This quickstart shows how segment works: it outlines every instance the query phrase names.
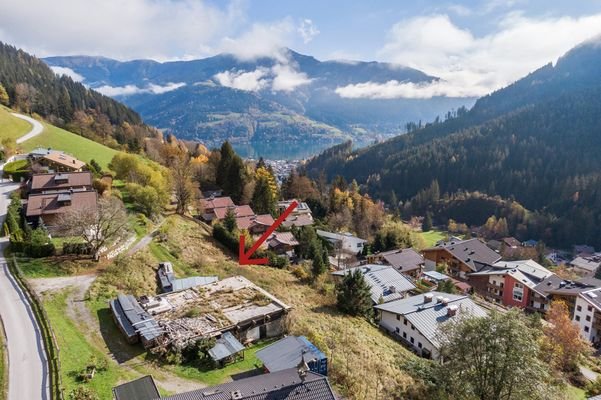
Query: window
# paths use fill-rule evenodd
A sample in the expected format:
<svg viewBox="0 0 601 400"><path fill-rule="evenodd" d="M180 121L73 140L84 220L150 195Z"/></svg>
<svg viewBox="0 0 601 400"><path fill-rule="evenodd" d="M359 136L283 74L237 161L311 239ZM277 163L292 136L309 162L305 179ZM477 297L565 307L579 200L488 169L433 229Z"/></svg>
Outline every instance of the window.
<svg viewBox="0 0 601 400"><path fill-rule="evenodd" d="M400 321L400 316L398 313L396 316L396 319Z"/></svg>
<svg viewBox="0 0 601 400"><path fill-rule="evenodd" d="M589 322L591 321L591 316L589 315L586 316L586 321L590 321Z"/></svg>
<svg viewBox="0 0 601 400"><path fill-rule="evenodd" d="M418 348L422 349L420 348L422 348L422 343L420 342L418 342Z"/></svg>
<svg viewBox="0 0 601 400"><path fill-rule="evenodd" d="M504 284L502 281L500 284L501 289L502 287L503 289Z"/></svg>
<svg viewBox="0 0 601 400"><path fill-rule="evenodd" d="M593 307L589 305L587 308L589 312L592 312L593 311Z"/></svg>
<svg viewBox="0 0 601 400"><path fill-rule="evenodd" d="M585 326L584 329L585 332L589 332L590 328L587 326Z"/></svg>
<svg viewBox="0 0 601 400"><path fill-rule="evenodd" d="M411 329L414 330L415 330L415 327L412 325L411 324Z"/></svg>
<svg viewBox="0 0 601 400"><path fill-rule="evenodd" d="M515 287L514 286L513 293L513 300L522 302L523 297L523 291L521 288Z"/></svg>
<svg viewBox="0 0 601 400"><path fill-rule="evenodd" d="M515 288L523 288L523 284L519 283L516 282L514 285Z"/></svg>
<svg viewBox="0 0 601 400"><path fill-rule="evenodd" d="M414 343L414 338L412 337L410 337L410 341L413 345Z"/></svg>
<svg viewBox="0 0 601 400"><path fill-rule="evenodd" d="M579 305L576 307L577 311L582 311L582 307Z"/></svg>
<svg viewBox="0 0 601 400"><path fill-rule="evenodd" d="M406 340L407 336L406 332L403 332L403 338L405 338Z"/></svg>
<svg viewBox="0 0 601 400"><path fill-rule="evenodd" d="M576 321L580 321L580 316L578 315L576 315L575 318Z"/></svg>
<svg viewBox="0 0 601 400"><path fill-rule="evenodd" d="M404 325L407 325L407 319L404 319Z"/></svg>
<svg viewBox="0 0 601 400"><path fill-rule="evenodd" d="M399 333L400 331L399 327L396 327L395 330L396 333Z"/></svg>

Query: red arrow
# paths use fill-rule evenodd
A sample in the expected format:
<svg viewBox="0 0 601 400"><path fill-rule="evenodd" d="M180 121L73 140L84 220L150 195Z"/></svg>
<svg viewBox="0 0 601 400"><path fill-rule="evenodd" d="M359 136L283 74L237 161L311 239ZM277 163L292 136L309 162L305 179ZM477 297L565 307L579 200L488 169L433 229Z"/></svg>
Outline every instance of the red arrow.
<svg viewBox="0 0 601 400"><path fill-rule="evenodd" d="M268 258L252 259L249 259L261 245L278 227L292 212L299 204L294 200L291 204L279 217L257 241L253 245L246 253L245 250L245 244L244 235L240 235L239 250L239 264L244 265L257 264L255 265L265 264L268 262Z"/></svg>

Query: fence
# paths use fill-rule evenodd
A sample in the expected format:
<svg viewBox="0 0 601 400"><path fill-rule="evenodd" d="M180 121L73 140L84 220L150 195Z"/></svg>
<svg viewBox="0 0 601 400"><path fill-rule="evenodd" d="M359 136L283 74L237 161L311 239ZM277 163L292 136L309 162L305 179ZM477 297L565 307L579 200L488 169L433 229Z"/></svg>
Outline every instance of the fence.
<svg viewBox="0 0 601 400"><path fill-rule="evenodd" d="M62 380L60 372L60 349L58 345L48 317L44 308L42 301L23 276L14 256L11 260L7 260L10 271L29 302L38 324L43 339L43 343L48 363L50 383L50 395L52 400L64 400Z"/></svg>

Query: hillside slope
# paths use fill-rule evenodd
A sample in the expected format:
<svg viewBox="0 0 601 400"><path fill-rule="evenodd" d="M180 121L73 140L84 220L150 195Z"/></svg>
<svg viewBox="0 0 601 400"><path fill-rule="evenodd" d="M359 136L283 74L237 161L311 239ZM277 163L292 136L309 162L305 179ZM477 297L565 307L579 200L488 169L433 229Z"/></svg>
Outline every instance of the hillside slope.
<svg viewBox="0 0 601 400"><path fill-rule="evenodd" d="M10 114L11 110L4 107L0 105L0 141L7 138L14 140L26 134L31 129L31 125L25 121L14 116Z"/></svg>
<svg viewBox="0 0 601 400"><path fill-rule="evenodd" d="M390 140L354 153L349 146L342 146L314 159L306 168L315 176L323 170L331 177L337 174L360 181L373 195L388 199L393 191L404 202L437 179L441 192L453 193L459 190L476 191L515 199L530 209L549 215L548 232L537 232L555 244L562 245L579 242L601 245L601 173L601 160L598 156L601 144L601 48L596 43L586 43L569 52L554 65L545 66L512 85L483 98L465 115Z"/></svg>

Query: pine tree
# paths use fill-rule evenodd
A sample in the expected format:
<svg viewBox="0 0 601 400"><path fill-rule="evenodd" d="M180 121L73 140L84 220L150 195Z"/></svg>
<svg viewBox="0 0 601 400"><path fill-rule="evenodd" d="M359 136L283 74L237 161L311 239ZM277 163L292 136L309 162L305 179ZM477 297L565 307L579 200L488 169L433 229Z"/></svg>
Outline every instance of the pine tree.
<svg viewBox="0 0 601 400"><path fill-rule="evenodd" d="M233 233L237 227L236 217L232 209L228 209L226 213L223 221L223 225L226 230L231 233Z"/></svg>
<svg viewBox="0 0 601 400"><path fill-rule="evenodd" d="M258 168L255 173L255 187L252 199L253 210L258 214L275 214L275 210L278 198L277 189L277 184L274 177L266 168Z"/></svg>
<svg viewBox="0 0 601 400"><path fill-rule="evenodd" d="M422 225L422 230L423 232L427 232L431 230L432 228L432 217L430 212L427 212L423 220Z"/></svg>
<svg viewBox="0 0 601 400"><path fill-rule="evenodd" d="M218 168L216 175L216 181L217 185L223 189L225 185L229 172L233 160L236 155L231 145L227 140L222 144L220 152L221 156L219 161Z"/></svg>
<svg viewBox="0 0 601 400"><path fill-rule="evenodd" d="M321 252L316 252L313 257L312 264L312 270L313 278L315 279L317 278L326 271L326 264L324 264L323 258L322 256L323 252L319 251Z"/></svg>
<svg viewBox="0 0 601 400"><path fill-rule="evenodd" d="M361 316L370 317L372 310L372 305L370 289L360 270L356 270L353 272L345 274L342 280L336 287L337 293L337 307L344 313L355 316Z"/></svg>

